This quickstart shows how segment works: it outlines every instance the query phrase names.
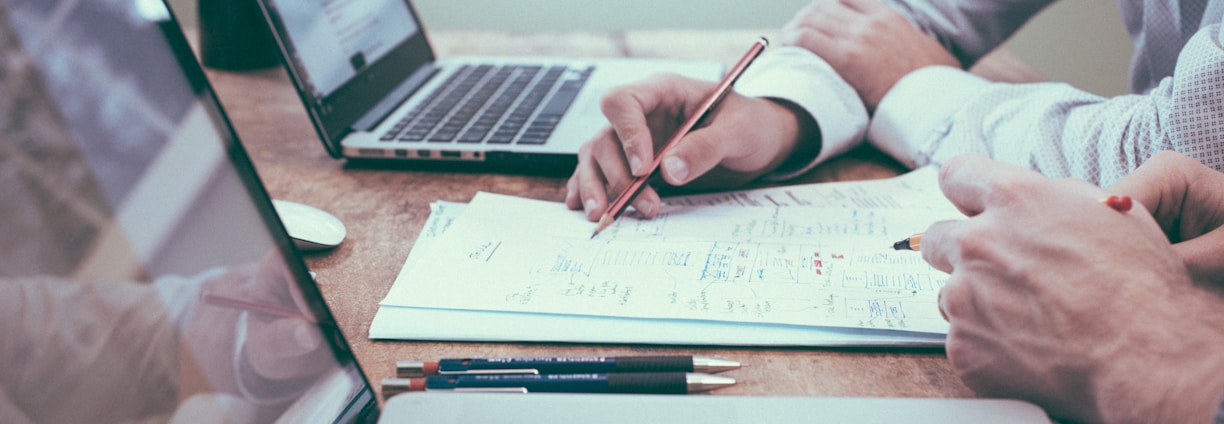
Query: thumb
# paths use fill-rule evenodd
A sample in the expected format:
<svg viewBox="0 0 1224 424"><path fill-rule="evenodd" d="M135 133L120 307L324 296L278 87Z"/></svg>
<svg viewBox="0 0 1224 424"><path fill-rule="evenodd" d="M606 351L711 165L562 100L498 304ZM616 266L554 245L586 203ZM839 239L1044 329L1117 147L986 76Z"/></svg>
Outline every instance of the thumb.
<svg viewBox="0 0 1224 424"><path fill-rule="evenodd" d="M661 165L663 178L670 184L677 186L683 185L703 175L715 167L725 158L725 154L722 150L720 137L724 133L715 128L704 128L688 134L675 145L662 159Z"/></svg>

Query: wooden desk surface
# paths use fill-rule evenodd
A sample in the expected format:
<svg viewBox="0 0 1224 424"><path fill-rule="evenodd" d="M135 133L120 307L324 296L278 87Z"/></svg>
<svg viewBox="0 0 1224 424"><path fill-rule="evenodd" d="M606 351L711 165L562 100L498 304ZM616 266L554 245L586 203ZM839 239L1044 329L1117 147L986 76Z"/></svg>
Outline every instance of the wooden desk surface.
<svg viewBox="0 0 1224 424"><path fill-rule="evenodd" d="M751 348L491 343L400 342L369 341L368 327L429 215L429 203L438 200L468 202L479 189L553 201L563 201L565 178L554 177L398 170L353 169L326 155L284 70L278 69L239 73L209 70L209 76L272 197L315 205L336 214L348 226L348 238L338 249L306 258L369 380L376 385L382 378L394 376L395 360L428 360L446 357L477 357L644 354L694 354L724 357L746 363L746 367L731 373L741 384L715 392L721 395L864 396L881 397L973 397L950 368L941 350L802 348ZM439 54L532 54L586 56L649 56L715 59L731 64L761 32L746 31L653 31L621 33L516 34L469 32L435 32L431 38ZM802 179L807 182L884 178L896 175L904 169L874 149L862 148L820 167ZM1040 78L1008 55L989 62L999 65L977 71L992 78L1015 80Z"/></svg>

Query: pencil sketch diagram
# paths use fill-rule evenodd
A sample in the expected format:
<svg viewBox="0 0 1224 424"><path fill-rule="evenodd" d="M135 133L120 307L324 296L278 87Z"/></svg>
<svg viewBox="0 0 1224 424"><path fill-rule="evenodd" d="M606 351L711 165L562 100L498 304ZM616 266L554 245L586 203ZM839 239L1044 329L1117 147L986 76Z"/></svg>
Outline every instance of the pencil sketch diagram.
<svg viewBox="0 0 1224 424"><path fill-rule="evenodd" d="M915 204L909 191L925 193L936 187L933 180L873 197L873 189L846 185L833 190L821 187L819 192L753 192L732 203L670 202L651 220L625 216L592 239L589 220L554 203L483 193L477 196L407 274L402 274L383 304L430 308L692 320L703 320L882 329L946 333L948 324L939 316L935 298L947 275L930 267L914 252L890 250L892 243L940 220L961 217L955 208L925 199ZM768 204L767 198L846 200L837 207Z"/></svg>
<svg viewBox="0 0 1224 424"><path fill-rule="evenodd" d="M833 248L817 245L778 243L722 242L663 243L629 242L608 244L598 249L557 249L529 271L531 284L506 296L506 302L516 308L534 309L544 302L569 305L571 313L585 313L798 324L880 328L921 331L943 328L943 322L936 311L935 297L944 279L913 254L864 252L853 248Z"/></svg>
<svg viewBox="0 0 1224 424"><path fill-rule="evenodd" d="M939 209L947 206L937 185L929 183L934 180L936 171L932 168L922 168L903 176L886 180L821 183L695 195L662 199L664 208L677 206L792 207L841 208L908 210L923 209Z"/></svg>

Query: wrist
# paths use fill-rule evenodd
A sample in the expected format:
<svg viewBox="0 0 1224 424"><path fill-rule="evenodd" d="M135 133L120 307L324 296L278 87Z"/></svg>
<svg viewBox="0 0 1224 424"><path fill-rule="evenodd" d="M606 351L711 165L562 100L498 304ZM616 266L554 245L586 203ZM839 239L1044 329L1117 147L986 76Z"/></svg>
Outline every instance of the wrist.
<svg viewBox="0 0 1224 424"><path fill-rule="evenodd" d="M819 125L808 112L798 105L785 99L767 98L767 102L779 112L774 115L781 117L783 130L782 135L784 143L777 156L777 160L767 170L772 173L791 173L788 171L801 169L815 161L821 151L822 141Z"/></svg>
<svg viewBox="0 0 1224 424"><path fill-rule="evenodd" d="M1222 300L1213 294L1201 293L1192 300L1180 302L1184 311L1192 311L1189 316L1197 316L1194 324L1184 323L1177 329L1165 329L1170 337L1150 343L1130 343L1127 355L1113 355L1122 366L1113 369L1109 376L1098 381L1095 391L1097 413L1103 422L1118 423L1141 422L1174 422L1197 423L1224 422L1224 403L1224 320L1213 315Z"/></svg>

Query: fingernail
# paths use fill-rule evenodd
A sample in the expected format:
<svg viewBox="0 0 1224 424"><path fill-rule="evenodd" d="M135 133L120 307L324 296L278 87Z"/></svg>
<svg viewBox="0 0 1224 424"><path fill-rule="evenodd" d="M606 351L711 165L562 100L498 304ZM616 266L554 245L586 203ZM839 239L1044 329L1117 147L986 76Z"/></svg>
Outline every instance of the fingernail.
<svg viewBox="0 0 1224 424"><path fill-rule="evenodd" d="M664 168L673 181L682 183L687 181L688 175L688 171L686 163L682 160L673 156L665 159L664 164Z"/></svg>
<svg viewBox="0 0 1224 424"><path fill-rule="evenodd" d="M638 174L642 166L642 162L639 157L635 156L630 156L629 161L630 169L633 174Z"/></svg>
<svg viewBox="0 0 1224 424"><path fill-rule="evenodd" d="M597 208L597 204L595 200L593 199L587 199L584 204L584 210L589 213L591 211L596 209Z"/></svg>

